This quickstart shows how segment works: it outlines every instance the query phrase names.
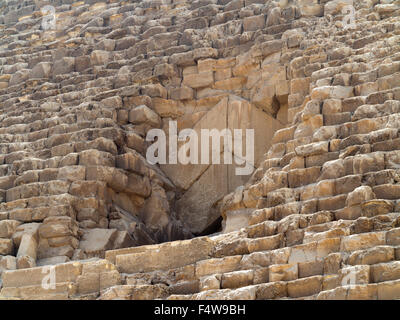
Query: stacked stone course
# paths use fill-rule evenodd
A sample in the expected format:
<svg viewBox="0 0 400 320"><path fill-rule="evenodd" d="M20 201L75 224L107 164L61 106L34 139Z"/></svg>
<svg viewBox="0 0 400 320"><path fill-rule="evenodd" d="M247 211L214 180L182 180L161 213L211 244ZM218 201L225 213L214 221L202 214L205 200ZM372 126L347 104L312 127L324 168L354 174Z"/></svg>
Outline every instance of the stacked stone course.
<svg viewBox="0 0 400 320"><path fill-rule="evenodd" d="M400 299L400 142L400 1L383 0L354 1L354 26L349 28L342 9L353 2L346 0L268 0L60 1L26 1L0 1L0 298L15 299ZM255 128L256 169L251 177L237 177L229 165L151 165L145 157L147 147L146 134L152 128L162 128L167 133L169 121L176 120L179 128ZM56 30L43 30L43 5L55 6ZM56 286L44 289L42 280L50 265L55 273ZM222 233L198 237L214 229L222 217Z"/></svg>

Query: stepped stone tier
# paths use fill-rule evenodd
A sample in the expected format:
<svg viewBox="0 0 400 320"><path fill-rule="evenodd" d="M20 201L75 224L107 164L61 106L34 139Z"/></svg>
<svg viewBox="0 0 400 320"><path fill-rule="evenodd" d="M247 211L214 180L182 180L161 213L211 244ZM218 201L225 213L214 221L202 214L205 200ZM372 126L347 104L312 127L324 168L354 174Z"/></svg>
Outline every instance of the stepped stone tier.
<svg viewBox="0 0 400 320"><path fill-rule="evenodd" d="M400 0L219 0L71 1L0 0L0 299L374 299L400 299ZM255 171L249 176L236 176L234 164L150 164L145 155L151 143L145 139L150 129L163 129L167 134L173 120L179 129L255 129Z"/></svg>

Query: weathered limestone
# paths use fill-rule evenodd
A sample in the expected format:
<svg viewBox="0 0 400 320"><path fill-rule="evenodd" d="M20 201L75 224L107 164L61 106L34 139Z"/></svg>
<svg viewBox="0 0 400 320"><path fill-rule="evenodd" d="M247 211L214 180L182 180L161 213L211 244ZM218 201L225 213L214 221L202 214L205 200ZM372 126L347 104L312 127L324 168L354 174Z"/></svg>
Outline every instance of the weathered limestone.
<svg viewBox="0 0 400 320"><path fill-rule="evenodd" d="M210 254L212 248L213 242L206 238L199 238L192 241L188 240L179 242L163 244L160 248L159 254L155 255L152 255L151 247L143 247L137 250L136 251L133 247L129 254L123 251L118 256L118 251L115 252L115 261L118 269L122 272L132 272L153 271L159 269L169 269L183 266L208 257ZM112 252L106 256L106 259L112 261L113 254ZM179 247L181 250L185 250L185 254L181 256L181 252L177 251L175 247Z"/></svg>
<svg viewBox="0 0 400 320"><path fill-rule="evenodd" d="M42 30L41 3L28 0L0 2L0 218L0 299L391 299L400 299L399 175L400 156L399 117L400 108L399 1L310 0L306 1L167 1L161 5L153 1L126 4L110 1L54 5L57 19L56 30ZM152 142L145 138L151 129L163 129L168 148L175 143L170 138L171 121L176 121L178 131L192 128L198 135L202 129L254 129L254 162L245 158L243 142L240 164L151 164L145 157ZM354 25L348 26L345 11L354 5ZM251 170L241 177L235 171L247 164ZM217 156L236 151L223 146ZM186 141L177 140L179 148Z"/></svg>
<svg viewBox="0 0 400 320"><path fill-rule="evenodd" d="M37 245L38 247L37 241L33 235L28 234L24 234L22 237L18 250L17 257L17 268L20 269L27 268L31 268L36 266L37 252Z"/></svg>
<svg viewBox="0 0 400 320"><path fill-rule="evenodd" d="M79 244L79 248L85 252L87 257L100 256L104 256L104 252L107 250L113 249L113 243L117 236L117 229L90 229L85 231L83 235Z"/></svg>

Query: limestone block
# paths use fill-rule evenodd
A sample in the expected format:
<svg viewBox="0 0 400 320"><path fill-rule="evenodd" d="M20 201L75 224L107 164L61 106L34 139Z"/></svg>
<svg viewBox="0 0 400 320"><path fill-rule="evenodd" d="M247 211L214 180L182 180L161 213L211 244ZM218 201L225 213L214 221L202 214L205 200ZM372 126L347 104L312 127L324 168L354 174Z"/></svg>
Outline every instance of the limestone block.
<svg viewBox="0 0 400 320"><path fill-rule="evenodd" d="M39 62L30 72L29 78L30 77L31 79L40 78L49 78L51 74L52 68L52 63L48 62Z"/></svg>
<svg viewBox="0 0 400 320"><path fill-rule="evenodd" d="M101 99L101 104L107 107L112 108L121 108L123 103L121 97L117 96L112 96L114 97L109 97L102 100Z"/></svg>
<svg viewBox="0 0 400 320"><path fill-rule="evenodd" d="M352 251L365 249L380 245L385 245L385 232L373 232L371 233L366 233L357 235L353 235L347 236L342 238L341 244L340 251Z"/></svg>
<svg viewBox="0 0 400 320"><path fill-rule="evenodd" d="M348 195L346 201L346 206L354 206L362 203L369 200L375 199L376 197L371 188L372 187L366 186L360 186L350 193Z"/></svg>
<svg viewBox="0 0 400 320"><path fill-rule="evenodd" d="M230 68L222 68L224 69L219 69L215 70L215 82L228 79L232 77L232 69Z"/></svg>
<svg viewBox="0 0 400 320"><path fill-rule="evenodd" d="M395 281L390 281L378 284L377 293L378 291L378 299L381 300L388 300L399 299L400 295L400 281L398 280L393 280Z"/></svg>
<svg viewBox="0 0 400 320"><path fill-rule="evenodd" d="M295 131L294 135L294 139L296 139L306 137L312 137L316 130L323 126L323 116L321 115L316 115L303 122L299 125Z"/></svg>
<svg viewBox="0 0 400 320"><path fill-rule="evenodd" d="M71 186L69 192L70 194L75 196L90 197L94 197L98 196L102 199L105 195L105 193L106 183L99 181L75 181L71 183Z"/></svg>
<svg viewBox="0 0 400 320"><path fill-rule="evenodd" d="M102 229L94 228L96 229L91 229L83 231L83 235L79 244L79 248L83 250L87 255L88 257L99 256L104 256L104 252L107 250L113 249L113 243L117 236L117 229Z"/></svg>
<svg viewBox="0 0 400 320"><path fill-rule="evenodd" d="M290 90L291 94L302 94L303 96L307 95L309 91L309 87L311 79L309 78L301 78L297 79L292 79L290 85Z"/></svg>
<svg viewBox="0 0 400 320"><path fill-rule="evenodd" d="M39 235L42 238L48 238L64 236L76 236L78 231L78 227L76 222L72 218L63 216L58 216L60 217L54 216L56 217L49 217L45 219L38 229Z"/></svg>
<svg viewBox="0 0 400 320"><path fill-rule="evenodd" d="M244 18L243 22L243 26L244 32L251 31L256 31L264 28L266 20L266 17L263 15L259 15L257 16L253 16Z"/></svg>
<svg viewBox="0 0 400 320"><path fill-rule="evenodd" d="M335 252L339 252L340 250L341 238L336 237L338 238L329 238L317 241L317 250L316 252L317 258L324 258L330 254Z"/></svg>
<svg viewBox="0 0 400 320"><path fill-rule="evenodd" d="M161 229L167 226L169 221L170 207L165 190L161 187L157 185L153 185L151 189L151 195L146 201L143 208L141 210L141 217L146 226L150 228L157 229Z"/></svg>
<svg viewBox="0 0 400 320"><path fill-rule="evenodd" d="M70 258L66 256L56 256L54 257L46 258L38 260L36 263L37 266L43 266L56 265L69 262L70 260Z"/></svg>
<svg viewBox="0 0 400 320"><path fill-rule="evenodd" d="M315 183L320 175L320 172L321 168L319 167L310 167L312 168L298 169L294 169L289 171L288 173L288 177L289 187L291 188L295 188L300 186L307 185L313 183Z"/></svg>
<svg viewBox="0 0 400 320"><path fill-rule="evenodd" d="M161 120L159 116L152 110L146 106L144 104L133 109L129 112L129 122L133 123L134 124L141 124L143 123L148 125L152 127L158 128L161 127Z"/></svg>
<svg viewBox="0 0 400 320"><path fill-rule="evenodd" d="M200 291L200 286L199 281L183 281L178 283L170 285L169 287L169 291L171 295L175 294L179 295L190 294L196 293Z"/></svg>
<svg viewBox="0 0 400 320"><path fill-rule="evenodd" d="M115 159L110 153L97 150L93 149L82 151L79 155L79 166L102 166L115 167ZM73 175L72 171L80 177L83 172L83 168L76 167L67 169L66 170L64 166L60 172L67 173L68 171Z"/></svg>
<svg viewBox="0 0 400 320"><path fill-rule="evenodd" d="M314 0L312 1L307 1L305 5L301 5L300 8L300 12L302 16L322 16L324 13L324 7L323 5L318 3Z"/></svg>
<svg viewBox="0 0 400 320"><path fill-rule="evenodd" d="M186 222L191 232L197 233L203 230L218 218L219 214L218 212L212 210L211 207L216 201L224 196L228 192L227 185L225 182L225 174L223 169L224 165L212 165L201 175L200 179L196 181L184 195L181 199L177 201L177 209L180 218ZM211 185L209 181L215 181ZM204 212L209 213L204 216ZM202 198L198 198L200 194ZM202 216L200 212L203 212Z"/></svg>
<svg viewBox="0 0 400 320"><path fill-rule="evenodd" d="M209 58L217 58L218 56L218 50L217 50L214 48L209 47L206 47L202 48L198 48L194 50L193 51L193 58L196 60L204 59Z"/></svg>
<svg viewBox="0 0 400 320"><path fill-rule="evenodd" d="M77 72L81 72L89 68L90 66L90 57L88 56L79 56L75 58L75 69ZM108 39L106 40L110 40L112 39Z"/></svg>
<svg viewBox="0 0 400 320"><path fill-rule="evenodd" d="M22 236L21 242L18 249L17 256L17 267L18 269L27 268L31 268L36 266L37 250L37 245L38 247L37 241L33 235L29 234L26 234Z"/></svg>
<svg viewBox="0 0 400 320"><path fill-rule="evenodd" d="M180 108L180 104L177 101L164 99L160 98L153 98L153 103L154 109L158 115L159 114L162 118L167 117L176 118L183 115L184 111ZM177 100L181 100L179 96ZM176 98L170 97L174 100Z"/></svg>
<svg viewBox="0 0 400 320"><path fill-rule="evenodd" d="M110 59L110 52L101 50L93 50L90 56L90 63L95 66L98 65L103 65L107 63Z"/></svg>
<svg viewBox="0 0 400 320"><path fill-rule="evenodd" d="M86 168L82 166L66 166L59 169L57 179L60 180L66 180L71 181L84 180L86 176Z"/></svg>
<svg viewBox="0 0 400 320"><path fill-rule="evenodd" d="M148 84L141 87L141 92L143 96L148 96L152 98L158 97L160 98L167 99L167 89L160 84L156 83L158 84Z"/></svg>
<svg viewBox="0 0 400 320"><path fill-rule="evenodd" d="M375 6L375 10L377 10L377 11L380 15L384 15L389 14L396 10L398 10L399 7L398 4L389 3L385 3L383 4L379 4Z"/></svg>
<svg viewBox="0 0 400 320"><path fill-rule="evenodd" d="M194 74L189 74L184 76L183 83L186 86L194 89L206 87L210 87L214 82L214 79L213 72L202 72L204 73Z"/></svg>
<svg viewBox="0 0 400 320"><path fill-rule="evenodd" d="M395 259L395 252L393 247L387 246L379 246L365 250L359 250L354 252L349 256L348 260L348 264L353 265L370 265L379 263L383 262L387 262Z"/></svg>
<svg viewBox="0 0 400 320"><path fill-rule="evenodd" d="M121 276L117 270L110 270L112 271L104 272L100 273L99 280L99 289L102 290L121 284Z"/></svg>
<svg viewBox="0 0 400 320"><path fill-rule="evenodd" d="M97 273L86 273L79 276L78 275L77 281L78 291L80 294L84 294L101 291L100 290L100 275Z"/></svg>
<svg viewBox="0 0 400 320"><path fill-rule="evenodd" d="M283 282L266 283L262 283L264 284L257 285L257 292L256 294L257 300L276 299L280 298L287 297L287 282L281 281Z"/></svg>
<svg viewBox="0 0 400 320"><path fill-rule="evenodd" d="M224 222L223 232L226 233L232 232L248 226L249 224L248 220L249 220L250 215L253 210L251 209L242 209L238 210L228 211L224 214L226 215Z"/></svg>
<svg viewBox="0 0 400 320"><path fill-rule="evenodd" d="M304 122L305 121L321 113L320 110L320 102L317 100L311 100L306 103L305 107L301 113L301 118ZM297 94L301 94L299 93L294 93Z"/></svg>
<svg viewBox="0 0 400 320"><path fill-rule="evenodd" d="M375 171L384 170L385 165L384 162L384 156L382 153L377 152L373 153L364 155L356 155L353 160L353 170L354 174L366 173L368 172Z"/></svg>
<svg viewBox="0 0 400 320"><path fill-rule="evenodd" d="M200 291L204 291L216 289L220 289L221 287L221 274L213 274L215 275L211 275L200 278L200 283L199 288L200 286Z"/></svg>
<svg viewBox="0 0 400 320"><path fill-rule="evenodd" d="M246 79L242 77L237 77L233 78L230 78L222 80L216 81L214 85L215 89L222 90L227 90L231 91L236 90L241 90L244 84Z"/></svg>
<svg viewBox="0 0 400 320"><path fill-rule="evenodd" d="M386 244L389 245L400 245L400 228L396 228L396 229L389 230L386 234Z"/></svg>
<svg viewBox="0 0 400 320"><path fill-rule="evenodd" d="M354 88L355 95L360 96L368 96L369 94L374 93L378 91L389 89L389 85L386 83L379 82L379 83L372 82L368 82L359 85ZM381 88L378 87L381 86Z"/></svg>
<svg viewBox="0 0 400 320"><path fill-rule="evenodd" d="M125 190L128 183L128 177L119 168L119 170L113 167L97 166L91 166L86 168L86 180L90 180L101 181L105 182L115 190L122 192Z"/></svg>
<svg viewBox="0 0 400 320"><path fill-rule="evenodd" d="M131 193L147 198L151 193L151 189L150 180L147 176L143 176L143 177L134 173L130 173L129 175L128 173L128 178L126 186L124 190L127 193ZM114 185L110 184L111 188Z"/></svg>
<svg viewBox="0 0 400 320"><path fill-rule="evenodd" d="M169 78L173 77L177 75L177 70L175 66L174 65L163 63L165 64L160 64L155 66L154 71L154 75L158 77L165 78Z"/></svg>
<svg viewBox="0 0 400 320"><path fill-rule="evenodd" d="M131 152L119 155L116 158L116 166L119 168L126 170L131 171L138 174L145 175L147 172L146 160L139 154L137 152L133 151L134 152Z"/></svg>
<svg viewBox="0 0 400 320"><path fill-rule="evenodd" d="M357 285L353 286L350 286L347 293L346 300L373 300L377 299L377 287L373 285Z"/></svg>
<svg viewBox="0 0 400 320"><path fill-rule="evenodd" d="M0 259L0 275L3 271L10 270L17 270L16 259L14 256L7 255L9 256L2 256Z"/></svg>
<svg viewBox="0 0 400 320"><path fill-rule="evenodd" d="M317 275L323 275L324 273L324 259L317 259L317 260L309 262L298 263L298 277L300 278L304 278Z"/></svg>
<svg viewBox="0 0 400 320"><path fill-rule="evenodd" d="M264 85L259 88L255 88L251 91L253 92L251 96L251 102L261 109L274 116L278 112L279 108L279 103L277 103L276 99L274 99L276 93L274 85Z"/></svg>
<svg viewBox="0 0 400 320"><path fill-rule="evenodd" d="M397 62L390 62L392 63L384 64L383 64L379 66L377 71L377 75L379 78L392 74L392 73L400 71L400 64Z"/></svg>
<svg viewBox="0 0 400 320"><path fill-rule="evenodd" d="M144 271L167 270L172 268L176 268L191 264L197 261L208 258L211 252L213 246L213 242L207 238L203 237L189 240L178 241L151 246L146 246L110 251L107 252L106 259L112 262L116 260L116 265L119 271L131 273Z"/></svg>
<svg viewBox="0 0 400 320"><path fill-rule="evenodd" d="M339 86L324 86L322 87L318 87L313 89L311 93L311 98L316 100L335 99L344 99L349 98L354 96L353 91L353 87Z"/></svg>
<svg viewBox="0 0 400 320"><path fill-rule="evenodd" d="M366 202L361 205L363 216L368 217L373 217L375 216L389 214L387 213L393 212L394 208L393 207L393 203L388 200L372 200Z"/></svg>
<svg viewBox="0 0 400 320"><path fill-rule="evenodd" d="M8 84L11 86L17 85L27 80L28 80L30 70L26 69L22 69L15 72L11 77Z"/></svg>
<svg viewBox="0 0 400 320"><path fill-rule="evenodd" d="M324 260L324 274L337 274L339 270L341 267L342 258L340 253L330 253Z"/></svg>
<svg viewBox="0 0 400 320"><path fill-rule="evenodd" d="M370 266L366 265L355 265L357 266L353 266L342 268L339 272L339 279L342 286L351 285L364 284L368 284L370 281Z"/></svg>
<svg viewBox="0 0 400 320"><path fill-rule="evenodd" d="M267 200L267 206L265 207L273 207L282 204L284 204L296 201L296 194L293 189L287 188L283 188L269 192Z"/></svg>
<svg viewBox="0 0 400 320"><path fill-rule="evenodd" d="M64 57L54 62L52 73L53 74L53 78L58 75L60 75L73 72L75 67L75 58L71 57Z"/></svg>
<svg viewBox="0 0 400 320"><path fill-rule="evenodd" d="M35 268L15 270L5 271L2 278L4 287L20 287L34 285L41 285L46 276L48 277L52 270L46 267L35 267ZM72 262L55 266L54 265L55 278L57 283L68 282L74 282L81 273L82 265L78 262Z"/></svg>
<svg viewBox="0 0 400 320"><path fill-rule="evenodd" d="M144 151L144 139L134 132L127 132L126 137L126 146L137 151L141 153Z"/></svg>
<svg viewBox="0 0 400 320"><path fill-rule="evenodd" d="M375 186L373 188L373 192L375 193L377 198L384 199L399 199L400 195L400 186L396 185L388 184L381 184L383 185Z"/></svg>
<svg viewBox="0 0 400 320"><path fill-rule="evenodd" d="M225 273L232 272L238 269L241 258L241 256L231 256L218 259L211 259L200 261L196 263L196 277L200 277L217 273Z"/></svg>
<svg viewBox="0 0 400 320"><path fill-rule="evenodd" d="M46 300L68 300L69 297L76 294L76 286L70 283L60 283L56 284L54 289L50 288L48 289L43 288L41 285L27 286L20 288L4 288L1 293L4 296L12 299L31 300L39 300L37 299Z"/></svg>
<svg viewBox="0 0 400 320"><path fill-rule="evenodd" d="M170 98L176 100L189 100L193 99L194 96L194 92L192 88L186 86L182 86L182 87L175 88L171 88L170 91Z"/></svg>
<svg viewBox="0 0 400 320"><path fill-rule="evenodd" d="M288 296L293 298L310 296L319 293L322 289L322 281L323 277L321 276L314 276L308 278L300 279L288 282L287 287L288 292Z"/></svg>
<svg viewBox="0 0 400 320"><path fill-rule="evenodd" d="M342 101L339 99L326 99L323 103L322 110L322 114L331 114L338 113L342 112Z"/></svg>
<svg viewBox="0 0 400 320"><path fill-rule="evenodd" d="M324 14L327 15L332 15L343 14L343 10L346 6L353 5L353 1L351 0L334 0L326 3L324 7Z"/></svg>
<svg viewBox="0 0 400 320"><path fill-rule="evenodd" d="M292 248L285 248L281 249L272 250L267 252L255 252L243 257L242 261L240 263L242 269L251 268L255 266L262 267L266 267L275 264L287 264L290 254Z"/></svg>
<svg viewBox="0 0 400 320"><path fill-rule="evenodd" d="M374 265L371 266L371 282L378 283L376 282L381 282L393 280L396 280L400 278L400 261L392 261L394 262L385 263L381 263Z"/></svg>
<svg viewBox="0 0 400 320"><path fill-rule="evenodd" d="M280 24L281 22L281 8L278 6L271 9L267 16L266 26L268 27Z"/></svg>
<svg viewBox="0 0 400 320"><path fill-rule="evenodd" d="M329 161L324 163L321 171L321 175L319 179L322 180L329 179L333 179L341 177L345 175L345 172L344 163L342 159L337 159L339 160L335 160Z"/></svg>
<svg viewBox="0 0 400 320"><path fill-rule="evenodd" d="M40 177L38 172L33 170L31 171L26 171L16 179L14 183L16 187L17 186L24 184L27 184L37 182L42 178L41 182L42 181L49 181L53 179L47 179L47 174L51 172L54 172L54 170L48 170L45 172L41 172L41 176L43 177ZM8 189L6 188L2 187L5 189Z"/></svg>
<svg viewBox="0 0 400 320"><path fill-rule="evenodd" d="M126 248L132 247L136 245L135 241L134 240L127 231L124 230L120 231L117 231L117 236L115 240L114 241L113 249ZM109 225L109 229L110 228L113 226Z"/></svg>
<svg viewBox="0 0 400 320"><path fill-rule="evenodd" d="M288 48L291 48L299 46L301 42L304 38L304 33L300 30L302 29L294 29L292 30L288 30L283 33L282 38L283 40L284 38L287 42Z"/></svg>
<svg viewBox="0 0 400 320"><path fill-rule="evenodd" d="M309 156L322 154L328 152L329 144L328 142L315 142L317 143L313 143L301 146L296 147L295 150L297 156L301 156L304 157Z"/></svg>
<svg viewBox="0 0 400 320"><path fill-rule="evenodd" d="M265 283L267 283L269 280L269 268L267 267L265 268L258 268L254 270L254 274L253 281L254 285Z"/></svg>
<svg viewBox="0 0 400 320"><path fill-rule="evenodd" d="M12 255L13 253L13 249L14 249L12 240L10 239L0 239L0 255Z"/></svg>
<svg viewBox="0 0 400 320"><path fill-rule="evenodd" d="M282 235L280 234L274 236L255 239L250 240L248 243L248 248L249 252L263 251L277 249L280 247L282 240L283 242Z"/></svg>

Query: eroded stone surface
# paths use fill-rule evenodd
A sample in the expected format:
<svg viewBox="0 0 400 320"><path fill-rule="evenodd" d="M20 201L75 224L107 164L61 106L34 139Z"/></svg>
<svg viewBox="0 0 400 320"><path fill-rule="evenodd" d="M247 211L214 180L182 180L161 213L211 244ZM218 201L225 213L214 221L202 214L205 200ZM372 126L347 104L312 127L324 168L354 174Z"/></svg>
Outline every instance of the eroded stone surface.
<svg viewBox="0 0 400 320"><path fill-rule="evenodd" d="M355 1L355 25L348 27L342 10L354 1L174 1L129 3L84 1L72 4L51 3L57 12L56 30L43 30L41 8L46 2L10 1L0 4L0 298L16 299L400 299L398 262L400 258L399 207L400 192L398 170L400 164L398 135L400 104L399 1ZM255 171L249 176L237 176L233 165L153 165L145 159L150 142L145 139L150 129L164 129L168 138L170 120L176 121L178 129L255 129ZM49 265L55 267L56 285L49 290L42 286ZM212 233L217 234L189 240L181 240Z"/></svg>

